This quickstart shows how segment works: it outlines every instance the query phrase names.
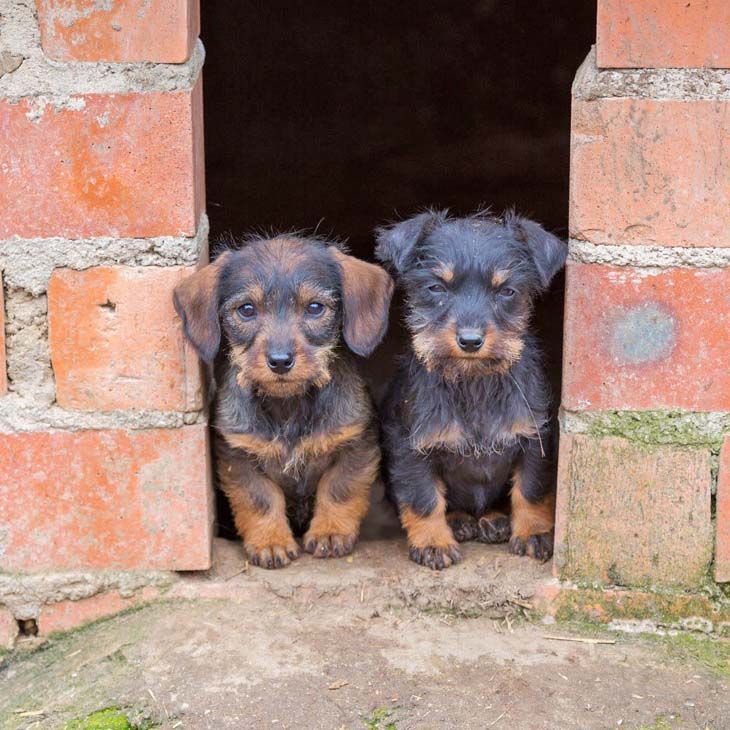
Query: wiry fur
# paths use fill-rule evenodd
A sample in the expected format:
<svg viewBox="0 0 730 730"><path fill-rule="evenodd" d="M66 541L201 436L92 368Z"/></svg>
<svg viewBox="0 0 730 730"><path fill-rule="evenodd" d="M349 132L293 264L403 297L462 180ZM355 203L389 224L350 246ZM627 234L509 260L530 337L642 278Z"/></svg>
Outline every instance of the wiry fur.
<svg viewBox="0 0 730 730"><path fill-rule="evenodd" d="M528 330L533 301L564 263L567 246L533 222L508 212L501 220L485 213L466 218L449 218L445 212L431 211L378 232L377 257L391 268L406 295L407 325L413 337L413 350L401 364L384 403L382 417L389 494L410 534L422 520L433 526L434 544L411 544L411 557L433 568L443 568L460 559L455 540L478 538L490 542L509 538L504 515L513 505L511 549L546 560L552 550L552 539L545 527L545 505L552 505L552 430L549 391L536 341ZM457 345L457 334L468 331L482 334L483 344L477 352L466 352ZM423 525L419 525L419 540L423 543ZM530 532L539 523L540 533Z"/></svg>
<svg viewBox="0 0 730 730"><path fill-rule="evenodd" d="M185 332L204 360L210 361L221 351L217 362L214 425L217 432L216 462L220 485L229 499L248 557L255 564L270 568L284 566L299 554L295 535L303 535L304 548L320 557L337 557L352 550L367 507L370 487L377 478L380 458L376 422L370 396L345 345L358 354L369 354L384 334L393 281L382 269L347 256L340 247L288 234L268 239L253 238L226 248L215 261L177 287L174 302L183 320ZM293 354L293 367L280 374L269 365L270 353L283 350ZM314 316L306 308L314 301L324 306L324 311ZM244 316L244 306L253 306L255 315ZM363 287L367 287L367 308L363 305Z"/></svg>

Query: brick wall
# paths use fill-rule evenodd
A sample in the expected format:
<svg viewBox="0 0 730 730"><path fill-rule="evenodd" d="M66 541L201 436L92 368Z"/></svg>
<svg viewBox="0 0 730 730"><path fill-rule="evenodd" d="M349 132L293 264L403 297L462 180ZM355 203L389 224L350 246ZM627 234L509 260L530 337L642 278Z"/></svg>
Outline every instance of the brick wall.
<svg viewBox="0 0 730 730"><path fill-rule="evenodd" d="M204 183L201 72L204 51L198 41L198 3L191 0L126 1L103 4L85 0L5 2L0 27L0 257L4 319L0 387L0 573L96 569L145 570L203 569L209 566L212 517L201 378L197 359L185 344L171 301L171 289L207 256L207 220L204 213ZM39 599L25 611L23 618L37 616ZM0 607L0 625L8 618Z"/></svg>
<svg viewBox="0 0 730 730"><path fill-rule="evenodd" d="M562 579L607 585L697 589L714 573L717 581L730 581L730 507L727 433L730 429L730 193L730 77L722 68L730 65L728 39L729 5L723 0L702 3L600 0L596 51L591 52L578 73L573 88L570 208L570 255L567 274L559 488L555 570Z"/></svg>

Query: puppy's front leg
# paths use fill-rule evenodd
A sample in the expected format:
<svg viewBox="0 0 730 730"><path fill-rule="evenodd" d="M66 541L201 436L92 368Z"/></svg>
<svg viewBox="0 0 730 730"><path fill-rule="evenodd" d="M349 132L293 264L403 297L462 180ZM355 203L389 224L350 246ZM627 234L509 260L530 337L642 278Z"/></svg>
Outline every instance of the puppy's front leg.
<svg viewBox="0 0 730 730"><path fill-rule="evenodd" d="M528 555L544 562L552 556L555 501L554 490L548 486L550 482L546 458L541 455L539 447L532 440L513 471L511 496L511 528L510 551L519 555Z"/></svg>
<svg viewBox="0 0 730 730"><path fill-rule="evenodd" d="M279 485L265 475L251 459L244 454L238 455L227 449L218 452L218 471L220 484L230 503L236 527L244 543L244 549L251 564L267 568L277 568L285 566L298 557L299 549L287 520L284 495Z"/></svg>
<svg viewBox="0 0 730 730"><path fill-rule="evenodd" d="M412 560L434 570L441 570L459 561L461 557L456 540L446 518L445 486L441 480L436 479L432 484L421 484L419 498L416 504L412 504L407 501L399 501L399 510L401 522L407 533L410 548L409 555Z"/></svg>
<svg viewBox="0 0 730 730"><path fill-rule="evenodd" d="M370 490L378 475L380 456L374 437L346 445L341 448L333 463L321 477L317 486L314 511L310 526L303 539L304 549L318 558L339 557L350 553L354 547L359 533L361 523L368 509Z"/></svg>
<svg viewBox="0 0 730 730"><path fill-rule="evenodd" d="M388 453L391 495L397 505L401 523L406 531L410 548L409 555L412 560L434 570L441 570L459 561L461 557L456 540L447 520L445 495L446 487L443 481L434 475L428 462L419 454L414 453L407 445L394 439L391 434L391 449Z"/></svg>

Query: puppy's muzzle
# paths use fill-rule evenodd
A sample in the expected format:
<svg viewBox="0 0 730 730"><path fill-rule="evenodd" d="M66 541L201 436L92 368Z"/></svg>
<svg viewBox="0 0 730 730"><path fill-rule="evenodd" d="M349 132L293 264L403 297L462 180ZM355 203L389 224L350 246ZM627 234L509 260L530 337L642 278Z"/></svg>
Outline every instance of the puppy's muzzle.
<svg viewBox="0 0 730 730"><path fill-rule="evenodd" d="M484 338L483 334L480 330L469 328L463 328L458 330L456 338L459 348L465 352L472 353L479 351L484 343Z"/></svg>
<svg viewBox="0 0 730 730"><path fill-rule="evenodd" d="M277 350L271 351L267 354L267 364L270 370L279 375L283 375L290 371L294 365L295 359L294 354L288 350Z"/></svg>

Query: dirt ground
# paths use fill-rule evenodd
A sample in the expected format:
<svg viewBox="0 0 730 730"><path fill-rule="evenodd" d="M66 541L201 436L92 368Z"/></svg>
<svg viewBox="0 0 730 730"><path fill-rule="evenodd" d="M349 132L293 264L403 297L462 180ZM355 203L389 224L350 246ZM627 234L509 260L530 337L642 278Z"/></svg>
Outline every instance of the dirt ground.
<svg viewBox="0 0 730 730"><path fill-rule="evenodd" d="M547 567L507 555L503 547L467 546L464 564L438 575L407 562L400 543L363 543L350 561L323 562L304 557L284 571L243 570L238 544L220 543L215 571L184 579L178 595L210 596L155 604L51 640L31 650L29 644L0 659L0 728L64 728L68 722L108 707L118 707L131 724L70 724L74 728L325 728L329 729L486 728L534 729L637 728L730 728L730 645L707 637L650 638L595 631L576 625L547 624L529 615L529 597L537 581L546 579ZM616 643L584 643L588 637ZM582 641L559 641L554 636L569 636Z"/></svg>

